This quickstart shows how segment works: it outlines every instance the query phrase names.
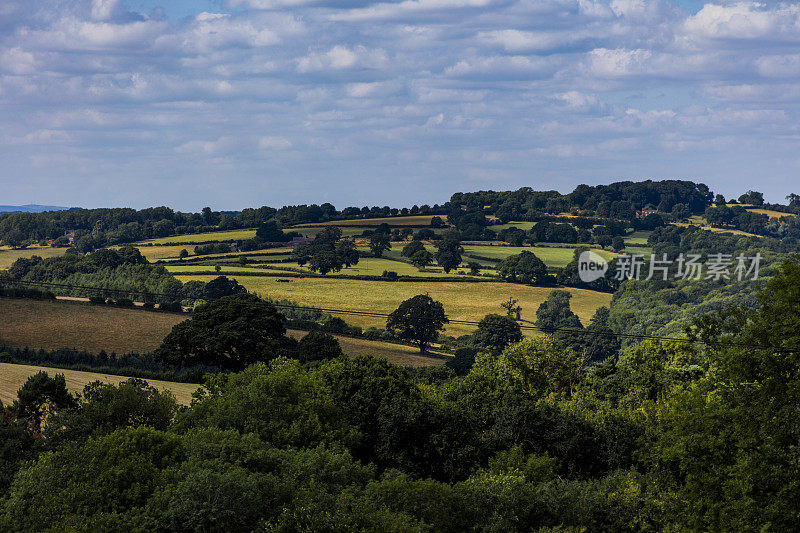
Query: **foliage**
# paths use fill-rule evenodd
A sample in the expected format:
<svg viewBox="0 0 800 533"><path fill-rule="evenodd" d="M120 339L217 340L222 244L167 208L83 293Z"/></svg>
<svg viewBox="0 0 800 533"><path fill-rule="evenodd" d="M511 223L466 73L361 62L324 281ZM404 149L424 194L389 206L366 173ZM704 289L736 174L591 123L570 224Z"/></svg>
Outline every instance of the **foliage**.
<svg viewBox="0 0 800 533"><path fill-rule="evenodd" d="M510 256L503 260L498 266L498 275L503 279L508 281L534 285L548 284L552 280L547 272L547 268L543 261L531 252L523 251L519 254Z"/></svg>
<svg viewBox="0 0 800 533"><path fill-rule="evenodd" d="M293 350L293 341L285 335L284 318L273 305L249 294L226 296L201 306L196 309L191 319L175 325L172 330L155 353L157 359L169 364L190 366L195 365L208 365L231 370L240 370L257 361L266 361Z"/></svg>
<svg viewBox="0 0 800 533"><path fill-rule="evenodd" d="M401 338L413 341L419 346L421 352L425 352L429 344L437 339L438 334L449 321L445 315L443 305L426 295L419 295L402 302L398 308L389 315L386 325L387 329Z"/></svg>
<svg viewBox="0 0 800 533"><path fill-rule="evenodd" d="M476 331L473 336L474 342L480 346L487 348L493 355L498 355L510 344L518 342L523 339L520 327L518 323L510 317L493 314L488 314L479 323Z"/></svg>

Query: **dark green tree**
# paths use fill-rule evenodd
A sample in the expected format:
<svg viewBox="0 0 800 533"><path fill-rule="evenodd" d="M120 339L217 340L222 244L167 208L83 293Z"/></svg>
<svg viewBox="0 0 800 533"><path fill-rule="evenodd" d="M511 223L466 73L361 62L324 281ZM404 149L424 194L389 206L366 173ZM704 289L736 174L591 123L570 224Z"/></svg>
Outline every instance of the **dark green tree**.
<svg viewBox="0 0 800 533"><path fill-rule="evenodd" d="M422 248L413 254L410 259L413 265L422 270L433 262L433 255L426 249Z"/></svg>
<svg viewBox="0 0 800 533"><path fill-rule="evenodd" d="M297 349L298 359L303 363L318 361L329 359L334 359L343 355L341 347L336 337L328 333L312 330L307 334L298 342Z"/></svg>
<svg viewBox="0 0 800 533"><path fill-rule="evenodd" d="M463 249L460 243L460 232L453 230L446 232L444 237L437 245L437 250L435 254L435 258L437 262L443 269L447 273L455 269L461 264Z"/></svg>
<svg viewBox="0 0 800 533"><path fill-rule="evenodd" d="M24 421L29 431L35 435L39 435L43 428L45 421L51 416L63 409L71 408L77 405L76 399L68 392L64 375L58 373L52 379L45 371L40 371L27 379L24 385L18 391L18 398L10 408L18 420Z"/></svg>
<svg viewBox="0 0 800 533"><path fill-rule="evenodd" d="M508 281L535 285L539 285L549 283L551 279L547 272L547 268L544 262L531 252L523 251L520 254L512 255L503 260L498 266L498 275L503 279Z"/></svg>
<svg viewBox="0 0 800 533"><path fill-rule="evenodd" d="M410 258L414 256L414 254L422 250L425 250L424 244L418 240L412 240L402 248L401 255L404 257Z"/></svg>
<svg viewBox="0 0 800 533"><path fill-rule="evenodd" d="M519 342L522 338L521 328L517 322L509 317L495 314L488 314L480 321L477 329L473 335L474 342L479 345L489 349L492 354L496 356L500 354L507 346L513 343Z"/></svg>
<svg viewBox="0 0 800 533"><path fill-rule="evenodd" d="M391 240L390 235L382 232L374 231L370 237L369 247L374 257L381 258L384 251L391 250Z"/></svg>
<svg viewBox="0 0 800 533"><path fill-rule="evenodd" d="M206 283L204 289L204 300L211 301L227 296L246 293L246 289L242 286L234 279L230 279L225 276L219 276Z"/></svg>
<svg viewBox="0 0 800 533"><path fill-rule="evenodd" d="M208 365L231 370L240 370L258 361L266 361L284 353L290 353L294 347L294 340L285 337L284 318L271 303L266 302L254 295L242 294L224 297L198 307L190 319L176 325L154 354L157 359L168 364L185 366Z"/></svg>
<svg viewBox="0 0 800 533"><path fill-rule="evenodd" d="M420 352L425 352L429 344L438 338L438 334L449 321L445 315L443 306L440 302L434 301L429 295L418 295L401 303L399 307L391 313L387 320L387 329L401 338L415 342L419 346Z"/></svg>

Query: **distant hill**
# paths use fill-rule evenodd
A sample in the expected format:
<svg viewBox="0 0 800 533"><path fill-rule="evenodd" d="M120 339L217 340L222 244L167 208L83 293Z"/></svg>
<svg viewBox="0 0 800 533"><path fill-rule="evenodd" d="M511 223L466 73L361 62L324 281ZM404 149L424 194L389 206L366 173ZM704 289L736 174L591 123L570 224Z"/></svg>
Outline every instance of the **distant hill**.
<svg viewBox="0 0 800 533"><path fill-rule="evenodd" d="M48 211L60 211L69 209L71 208L60 206L50 206L34 204L27 204L29 205L16 206L0 205L0 213L13 212L31 212L38 213Z"/></svg>

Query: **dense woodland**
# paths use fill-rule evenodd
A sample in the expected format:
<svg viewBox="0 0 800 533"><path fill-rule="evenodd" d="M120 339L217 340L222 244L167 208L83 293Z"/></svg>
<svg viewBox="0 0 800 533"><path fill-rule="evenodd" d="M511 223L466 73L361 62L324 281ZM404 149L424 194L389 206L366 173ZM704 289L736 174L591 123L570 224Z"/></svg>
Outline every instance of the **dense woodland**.
<svg viewBox="0 0 800 533"><path fill-rule="evenodd" d="M712 225L782 238L800 238L800 223L793 217L770 220L766 215L749 212L740 206L727 206L721 194L715 197L706 185L677 180L622 182L596 186L580 185L568 195L553 191L535 191L529 188L503 192L487 191L454 194L444 205L402 207L348 207L340 211L329 203L296 206L248 208L238 212L217 212L207 207L199 213L183 213L164 207L136 210L127 208L77 209L39 213L9 213L0 215L0 241L14 247L52 241L58 246L71 246L66 233L75 231L72 246L83 253L102 247L135 242L153 238L241 228L257 228L268 222L275 225L264 229L258 240L245 244L250 249L257 249L263 242L286 239L272 233L274 239L269 238L270 229L347 219L423 215L447 215L448 222L461 231L465 240L492 240L499 234L491 229L491 224L512 221L559 222L557 215L564 213L584 214L592 219L573 221L578 230L567 224L544 225L524 236L532 242L597 242L598 236L618 236L629 226L649 229L663 225L665 220L679 220L693 214L704 214ZM789 215L800 212L800 201L793 193L787 206L765 205L762 193L750 191L733 202L784 211ZM643 209L657 210L659 214L641 219L635 213ZM519 240L519 236L512 232L501 236Z"/></svg>

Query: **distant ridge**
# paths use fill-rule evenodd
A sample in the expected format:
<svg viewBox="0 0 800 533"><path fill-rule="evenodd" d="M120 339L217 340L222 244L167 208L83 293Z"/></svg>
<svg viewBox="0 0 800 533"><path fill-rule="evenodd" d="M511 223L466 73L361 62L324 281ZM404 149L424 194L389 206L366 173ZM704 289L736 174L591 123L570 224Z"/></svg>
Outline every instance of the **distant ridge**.
<svg viewBox="0 0 800 533"><path fill-rule="evenodd" d="M28 205L16 206L0 205L0 213L6 213L10 212L14 213L19 212L29 212L38 213L48 211L59 211L71 209L70 207L41 205L35 204L26 204Z"/></svg>

